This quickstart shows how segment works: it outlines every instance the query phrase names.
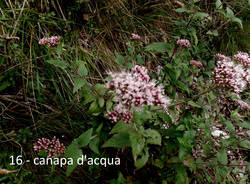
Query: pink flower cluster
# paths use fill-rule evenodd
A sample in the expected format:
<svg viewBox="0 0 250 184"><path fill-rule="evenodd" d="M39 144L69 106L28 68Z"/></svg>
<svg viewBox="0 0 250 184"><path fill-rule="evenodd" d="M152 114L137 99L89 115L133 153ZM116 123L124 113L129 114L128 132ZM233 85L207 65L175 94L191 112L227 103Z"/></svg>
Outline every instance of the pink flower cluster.
<svg viewBox="0 0 250 184"><path fill-rule="evenodd" d="M131 36L132 34L132 39L137 40L141 39L141 37L137 34L132 33Z"/></svg>
<svg viewBox="0 0 250 184"><path fill-rule="evenodd" d="M243 66L248 67L250 66L250 59L248 53L242 52L238 52L237 54L233 56L234 60L239 61Z"/></svg>
<svg viewBox="0 0 250 184"><path fill-rule="evenodd" d="M60 36L51 36L53 37L45 38L45 37L40 40L39 43L41 45L46 45L47 44L49 46L54 46L58 45L61 38Z"/></svg>
<svg viewBox="0 0 250 184"><path fill-rule="evenodd" d="M44 150L45 150L46 153L48 153L48 157L50 158L54 158L58 155L60 155L64 154L66 150L65 146L61 143L60 143L59 139L56 139L55 135L52 140L46 138L42 138L38 139L37 143L33 147L35 151L40 152Z"/></svg>
<svg viewBox="0 0 250 184"><path fill-rule="evenodd" d="M246 71L245 79L247 83L249 88L250 88L250 69L249 67Z"/></svg>
<svg viewBox="0 0 250 184"><path fill-rule="evenodd" d="M105 115L114 123L120 120L121 118L124 122L129 123L130 123L132 118L132 113L127 109L120 103L121 104L117 104L112 112L109 112Z"/></svg>
<svg viewBox="0 0 250 184"><path fill-rule="evenodd" d="M241 100L237 100L236 102L240 105L241 108L245 109L250 110L250 105L249 105L245 102Z"/></svg>
<svg viewBox="0 0 250 184"><path fill-rule="evenodd" d="M215 55L215 58L219 61L224 61L222 60L231 61L231 58L228 57L219 53Z"/></svg>
<svg viewBox="0 0 250 184"><path fill-rule="evenodd" d="M213 72L214 78L213 82L214 82L221 85L225 87L230 87L232 88L234 92L238 93L244 90L246 86L246 82L244 79L246 74L242 65L236 65L233 61L229 61L223 60L224 61L219 61L217 62L217 66L214 70Z"/></svg>
<svg viewBox="0 0 250 184"><path fill-rule="evenodd" d="M189 48L191 45L189 41L190 40L184 39L179 39L178 41L177 39L177 44L180 46L185 46L183 47Z"/></svg>
<svg viewBox="0 0 250 184"><path fill-rule="evenodd" d="M194 60L190 60L190 64L198 67L202 67L203 66L201 62Z"/></svg>
<svg viewBox="0 0 250 184"><path fill-rule="evenodd" d="M115 91L115 95L116 105L113 112L107 112L107 116L112 122L116 122L122 119L126 122L130 123L132 118L131 109L134 108L137 110L141 110L144 105L148 105L161 106L164 110L171 101L165 96L163 86L156 86L156 82L154 80L150 81L150 78L147 73L148 72L145 67L136 65L131 71L124 71L117 73L109 72L109 75L112 79L112 81L106 83L107 88Z"/></svg>
<svg viewBox="0 0 250 184"><path fill-rule="evenodd" d="M213 82L220 84L225 87L232 87L234 92L238 93L244 90L246 86L246 85L250 86L250 70L249 68L247 69L243 66L248 67L249 65L249 57L247 53L242 52L238 52L237 54L233 56L233 57L235 61L238 61L242 64L237 64L231 60L232 59L228 57L221 54L216 54L215 57L218 60L217 65L213 72L214 76L214 78Z"/></svg>

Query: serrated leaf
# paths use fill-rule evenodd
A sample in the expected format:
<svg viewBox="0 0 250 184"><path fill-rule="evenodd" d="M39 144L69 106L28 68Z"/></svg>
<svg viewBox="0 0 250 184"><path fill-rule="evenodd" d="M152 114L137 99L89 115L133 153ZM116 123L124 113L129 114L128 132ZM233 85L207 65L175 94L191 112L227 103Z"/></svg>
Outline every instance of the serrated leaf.
<svg viewBox="0 0 250 184"><path fill-rule="evenodd" d="M137 159L137 157L142 151L144 147L145 141L145 140L140 134L136 133L130 133L130 136L129 136L131 144L132 149L132 153L135 163Z"/></svg>
<svg viewBox="0 0 250 184"><path fill-rule="evenodd" d="M96 130L96 133L99 134L100 134L101 131L103 126L103 123L101 123Z"/></svg>
<svg viewBox="0 0 250 184"><path fill-rule="evenodd" d="M126 132L125 133L130 131L133 130L133 126L130 124L124 123L123 121L119 121L119 122L115 124L115 125L112 129L110 133L112 134L115 133L122 133Z"/></svg>
<svg viewBox="0 0 250 184"><path fill-rule="evenodd" d="M55 60L47 60L44 62L46 62L53 65L58 68L65 69L67 68L67 66L63 61Z"/></svg>
<svg viewBox="0 0 250 184"><path fill-rule="evenodd" d="M250 129L250 123L244 122L240 123L237 125L239 126Z"/></svg>
<svg viewBox="0 0 250 184"><path fill-rule="evenodd" d="M179 8L174 10L179 13L187 12L188 14L189 10L185 8Z"/></svg>
<svg viewBox="0 0 250 184"><path fill-rule="evenodd" d="M106 111L109 111L111 108L113 104L111 100L107 100L106 105Z"/></svg>
<svg viewBox="0 0 250 184"><path fill-rule="evenodd" d="M98 103L100 107L103 107L105 102L104 99L105 98L99 97L98 99Z"/></svg>
<svg viewBox="0 0 250 184"><path fill-rule="evenodd" d="M78 69L78 74L82 76L83 77L87 76L88 72L87 68L86 67L84 62L83 61L79 61L78 64L79 68Z"/></svg>
<svg viewBox="0 0 250 184"><path fill-rule="evenodd" d="M226 122L223 122L226 126L229 131L231 132L235 132L235 128L233 124L229 121L224 121Z"/></svg>
<svg viewBox="0 0 250 184"><path fill-rule="evenodd" d="M203 19L210 16L208 15L210 14L202 12L198 12L196 13L195 13L194 17L199 19Z"/></svg>
<svg viewBox="0 0 250 184"><path fill-rule="evenodd" d="M83 79L79 78L75 78L74 80L74 84L73 93L77 92L78 90L86 85L86 83Z"/></svg>
<svg viewBox="0 0 250 184"><path fill-rule="evenodd" d="M206 34L216 36L218 36L218 31L216 30L212 30L214 31L209 30Z"/></svg>
<svg viewBox="0 0 250 184"><path fill-rule="evenodd" d="M216 3L216 8L218 9L222 9L223 7L221 0L217 0Z"/></svg>
<svg viewBox="0 0 250 184"><path fill-rule="evenodd" d="M136 58L137 62L139 65L143 65L144 63L144 62L141 55L137 55Z"/></svg>
<svg viewBox="0 0 250 184"><path fill-rule="evenodd" d="M143 131L143 135L146 137L146 141L148 144L152 144L161 145L161 137L160 133L155 130L151 129L147 129Z"/></svg>
<svg viewBox="0 0 250 184"><path fill-rule="evenodd" d="M187 154L187 149L185 147L181 146L179 149L178 156L181 161L185 158L186 158Z"/></svg>
<svg viewBox="0 0 250 184"><path fill-rule="evenodd" d="M99 84L99 83L94 86L94 87L98 93L102 96L104 95L107 90L105 86L103 84Z"/></svg>
<svg viewBox="0 0 250 184"><path fill-rule="evenodd" d="M57 51L58 55L61 55L63 50L62 45L63 44L59 44L57 47Z"/></svg>
<svg viewBox="0 0 250 184"><path fill-rule="evenodd" d="M183 90L183 91L187 91L185 92L190 93L189 90L189 89L183 82L179 81L177 81L177 87Z"/></svg>
<svg viewBox="0 0 250 184"><path fill-rule="evenodd" d="M232 22L234 22L238 23L241 29L243 29L243 25L241 19L237 18L238 17L233 17L232 20Z"/></svg>
<svg viewBox="0 0 250 184"><path fill-rule="evenodd" d="M245 141L241 141L239 145L242 147L247 148L245 149L250 149L250 141L248 140L243 140Z"/></svg>
<svg viewBox="0 0 250 184"><path fill-rule="evenodd" d="M163 119L163 120L169 122L167 123L172 123L172 119L170 117L167 113L159 112L158 113L159 117Z"/></svg>
<svg viewBox="0 0 250 184"><path fill-rule="evenodd" d="M120 133L113 135L110 139L103 144L102 147L113 147L117 148L128 147L131 145L129 137L129 134L127 133Z"/></svg>
<svg viewBox="0 0 250 184"><path fill-rule="evenodd" d="M218 161L222 164L227 164L228 162L227 154L225 149L222 149L221 151L217 153L217 157Z"/></svg>
<svg viewBox="0 0 250 184"><path fill-rule="evenodd" d="M89 103L94 101L95 99L96 101L96 97L91 94L88 94L84 96L84 99L83 104L85 105Z"/></svg>
<svg viewBox="0 0 250 184"><path fill-rule="evenodd" d="M76 140L77 140L78 145L83 147L88 145L93 131L93 128L88 129L86 132L85 132L80 135Z"/></svg>
<svg viewBox="0 0 250 184"><path fill-rule="evenodd" d="M176 130L183 131L186 129L185 125L181 124L183 125L179 125L176 129Z"/></svg>
<svg viewBox="0 0 250 184"><path fill-rule="evenodd" d="M160 52L167 52L168 49L171 49L171 45L169 43L161 42L156 42L152 43L146 46L145 50L147 51Z"/></svg>
<svg viewBox="0 0 250 184"><path fill-rule="evenodd" d="M97 100L96 100L92 102L89 108L88 113L96 113L99 109L99 108Z"/></svg>
<svg viewBox="0 0 250 184"><path fill-rule="evenodd" d="M100 141L99 137L96 137L90 141L89 144L89 148L94 152L97 154L100 154L99 149L99 145Z"/></svg>
<svg viewBox="0 0 250 184"><path fill-rule="evenodd" d="M118 54L117 53L116 58L117 63L121 65L125 63L125 58L122 56Z"/></svg>
<svg viewBox="0 0 250 184"><path fill-rule="evenodd" d="M226 9L226 16L229 18L233 18L234 17L234 13L228 6Z"/></svg>
<svg viewBox="0 0 250 184"><path fill-rule="evenodd" d="M77 159L81 157L83 154L82 150L80 149L74 149L71 148L67 149L65 156L67 158L71 158L73 159L73 163L71 166L71 164L67 166L67 170L66 173L67 177L70 176L70 175L77 166Z"/></svg>
<svg viewBox="0 0 250 184"><path fill-rule="evenodd" d="M126 62L124 66L128 69L132 69L134 66L135 65L129 62Z"/></svg>
<svg viewBox="0 0 250 184"><path fill-rule="evenodd" d="M188 101L188 104L194 107L202 108L201 107L201 106L192 101Z"/></svg>
<svg viewBox="0 0 250 184"><path fill-rule="evenodd" d="M148 149L145 149L145 152L147 153L143 153L142 157L139 159L137 159L135 163L136 169L137 170L141 168L147 163L149 156Z"/></svg>
<svg viewBox="0 0 250 184"><path fill-rule="evenodd" d="M192 30L192 35L194 39L195 44L197 47L198 41L197 35L195 29L193 32Z"/></svg>

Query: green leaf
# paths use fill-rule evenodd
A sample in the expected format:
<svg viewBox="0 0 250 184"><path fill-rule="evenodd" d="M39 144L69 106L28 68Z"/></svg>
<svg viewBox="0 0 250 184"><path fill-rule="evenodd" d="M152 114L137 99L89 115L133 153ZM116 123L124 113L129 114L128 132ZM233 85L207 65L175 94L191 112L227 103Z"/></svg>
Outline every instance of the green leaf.
<svg viewBox="0 0 250 184"><path fill-rule="evenodd" d="M187 149L185 147L181 146L180 146L178 154L178 156L181 161L185 159L187 155Z"/></svg>
<svg viewBox="0 0 250 184"><path fill-rule="evenodd" d="M177 81L177 87L183 90L183 91L187 91L185 92L190 93L189 90L189 89L183 82L179 81Z"/></svg>
<svg viewBox="0 0 250 184"><path fill-rule="evenodd" d="M87 70L84 62L82 61L78 61L79 68L78 69L78 74L82 76L83 77L87 76L88 72L88 70Z"/></svg>
<svg viewBox="0 0 250 184"><path fill-rule="evenodd" d="M144 62L141 55L137 55L136 58L137 62L139 65L143 65L144 63Z"/></svg>
<svg viewBox="0 0 250 184"><path fill-rule="evenodd" d="M100 141L99 137L96 137L90 141L89 144L89 148L94 152L97 154L100 154L99 149L99 145Z"/></svg>
<svg viewBox="0 0 250 184"><path fill-rule="evenodd" d="M57 47L57 52L59 56L61 55L63 50L62 45L63 44L59 44Z"/></svg>
<svg viewBox="0 0 250 184"><path fill-rule="evenodd" d="M155 130L151 129L147 129L143 131L143 135L147 138L146 141L148 144L152 144L161 145L161 135Z"/></svg>
<svg viewBox="0 0 250 184"><path fill-rule="evenodd" d="M86 83L83 79L79 78L75 78L74 80L74 84L73 93L77 92L78 90L86 85Z"/></svg>
<svg viewBox="0 0 250 184"><path fill-rule="evenodd" d="M194 17L198 19L203 19L210 16L208 15L210 14L202 12L198 12L196 13L195 13Z"/></svg>
<svg viewBox="0 0 250 184"><path fill-rule="evenodd" d="M239 126L250 129L250 123L244 122L240 123L237 125Z"/></svg>
<svg viewBox="0 0 250 184"><path fill-rule="evenodd" d="M115 124L115 125L112 129L110 133L112 134L115 133L122 133L131 132L129 131L133 130L133 126L130 124L124 123L123 121L119 121L119 122Z"/></svg>
<svg viewBox="0 0 250 184"><path fill-rule="evenodd" d="M94 101L95 99L96 101L96 97L94 96L90 93L88 93L88 94L84 96L84 99L83 104L85 105L89 103Z"/></svg>
<svg viewBox="0 0 250 184"><path fill-rule="evenodd" d="M135 163L136 169L137 170L141 168L147 163L149 156L148 149L144 149L146 153L143 153L142 157L139 159L137 159Z"/></svg>
<svg viewBox="0 0 250 184"><path fill-rule="evenodd" d="M98 98L98 103L100 107L103 107L105 102L104 99L105 98L99 97Z"/></svg>
<svg viewBox="0 0 250 184"><path fill-rule="evenodd" d="M195 43L196 47L198 43L198 40L197 35L195 30L194 29L191 33L192 37L193 36Z"/></svg>
<svg viewBox="0 0 250 184"><path fill-rule="evenodd" d="M99 84L99 83L94 86L94 87L99 94L103 96L107 90L106 88L103 84Z"/></svg>
<svg viewBox="0 0 250 184"><path fill-rule="evenodd" d="M192 101L188 101L188 104L192 106L192 107L196 107L201 108L201 106Z"/></svg>
<svg viewBox="0 0 250 184"><path fill-rule="evenodd" d="M67 173L67 177L70 176L70 175L72 172L77 166L77 159L81 157L83 155L82 150L78 148L78 146L77 139L73 140L72 142L67 148L66 152L64 156L66 158L72 158L73 160L73 164L68 165L66 175Z"/></svg>
<svg viewBox="0 0 250 184"><path fill-rule="evenodd" d="M180 125L176 128L176 130L183 131L186 129L185 125L182 124Z"/></svg>
<svg viewBox="0 0 250 184"><path fill-rule="evenodd" d="M167 113L159 112L158 113L159 117L163 119L165 121L171 124L172 123L172 119L170 117Z"/></svg>
<svg viewBox="0 0 250 184"><path fill-rule="evenodd" d="M234 17L234 13L228 6L226 9L226 16L229 18L233 18Z"/></svg>
<svg viewBox="0 0 250 184"><path fill-rule="evenodd" d="M209 30L206 34L216 36L218 36L218 31L216 30L212 30L214 31Z"/></svg>
<svg viewBox="0 0 250 184"><path fill-rule="evenodd" d="M88 113L95 113L99 111L99 108L97 100L96 100L92 102L89 108Z"/></svg>
<svg viewBox="0 0 250 184"><path fill-rule="evenodd" d="M122 56L118 54L117 53L116 58L117 63L121 65L125 63L125 58Z"/></svg>
<svg viewBox="0 0 250 184"><path fill-rule="evenodd" d="M188 9L184 8L179 8L174 10L179 13L188 12L186 13L190 12Z"/></svg>
<svg viewBox="0 0 250 184"><path fill-rule="evenodd" d="M44 62L46 62L53 65L58 68L65 69L67 68L67 66L63 61L55 60L47 60Z"/></svg>
<svg viewBox="0 0 250 184"><path fill-rule="evenodd" d="M67 177L70 176L70 175L72 172L77 166L77 159L81 157L83 154L81 149L67 149L66 155L68 155L64 157L68 158L72 158L73 159L73 163L72 165L68 165L66 173Z"/></svg>
<svg viewBox="0 0 250 184"><path fill-rule="evenodd" d="M78 145L83 147L88 145L93 131L93 128L91 128L89 129L78 137L77 140Z"/></svg>
<svg viewBox="0 0 250 184"><path fill-rule="evenodd" d="M124 66L128 69L130 69L134 67L134 65L132 63L128 62L126 62Z"/></svg>
<svg viewBox="0 0 250 184"><path fill-rule="evenodd" d="M225 149L222 149L221 151L217 153L217 157L218 161L222 164L227 164L228 162L227 154Z"/></svg>
<svg viewBox="0 0 250 184"><path fill-rule="evenodd" d="M222 123L225 124L230 133L231 131L231 133L235 132L235 128L233 124L229 121L225 121L225 122Z"/></svg>
<svg viewBox="0 0 250 184"><path fill-rule="evenodd" d="M158 159L155 160L154 159L152 164L157 167L161 169L165 166L164 165L163 161L162 161Z"/></svg>
<svg viewBox="0 0 250 184"><path fill-rule="evenodd" d="M217 0L216 3L216 9L222 9L223 7L221 0Z"/></svg>
<svg viewBox="0 0 250 184"><path fill-rule="evenodd" d="M96 130L96 133L99 134L100 134L101 131L103 126L103 123L101 123Z"/></svg>
<svg viewBox="0 0 250 184"><path fill-rule="evenodd" d="M133 115L133 121L135 121L137 125L140 124L141 124L151 119L152 119L152 112L146 111L147 110L139 112L134 112Z"/></svg>
<svg viewBox="0 0 250 184"><path fill-rule="evenodd" d="M131 145L129 137L129 134L127 133L120 133L113 135L110 139L103 144L102 147L113 147L117 148L128 147Z"/></svg>
<svg viewBox="0 0 250 184"><path fill-rule="evenodd" d="M241 29L243 29L243 27L242 20L236 17L233 17L232 20L232 22L234 22L238 23Z"/></svg>
<svg viewBox="0 0 250 184"><path fill-rule="evenodd" d="M109 111L111 108L113 104L111 100L107 100L106 105L106 111Z"/></svg>
<svg viewBox="0 0 250 184"><path fill-rule="evenodd" d="M177 78L177 76L175 70L176 69L173 69L167 66L165 70L165 71L173 82L176 82Z"/></svg>
<svg viewBox="0 0 250 184"><path fill-rule="evenodd" d="M9 82L5 81L1 83L0 87L0 91L1 91L7 88L7 87L11 85Z"/></svg>
<svg viewBox="0 0 250 184"><path fill-rule="evenodd" d="M171 49L171 45L169 43L161 42L155 42L153 43L152 43L146 46L146 51L161 52L167 52L168 49Z"/></svg>
<svg viewBox="0 0 250 184"><path fill-rule="evenodd" d="M243 140L245 141L241 141L239 145L242 147L247 148L245 149L250 149L250 141L248 140Z"/></svg>
<svg viewBox="0 0 250 184"><path fill-rule="evenodd" d="M145 144L145 140L140 134L136 133L130 133L130 136L129 136L131 144L132 149L132 153L135 163L137 159L137 156L141 153L143 149Z"/></svg>

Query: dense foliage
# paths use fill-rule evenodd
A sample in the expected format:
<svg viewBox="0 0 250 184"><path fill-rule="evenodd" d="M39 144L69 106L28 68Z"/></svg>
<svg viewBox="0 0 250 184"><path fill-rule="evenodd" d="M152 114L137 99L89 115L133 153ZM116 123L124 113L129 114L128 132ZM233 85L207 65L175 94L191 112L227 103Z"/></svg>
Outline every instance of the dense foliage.
<svg viewBox="0 0 250 184"><path fill-rule="evenodd" d="M162 0L154 1L135 0L111 1L74 0L70 1L58 0L17 0L13 1L4 0L0 2L0 169L0 183L7 183L139 183L181 183L248 183L250 174L249 152L250 148L250 101L249 14L250 2L245 0L231 1L224 0L204 1L197 0L179 1Z"/></svg>

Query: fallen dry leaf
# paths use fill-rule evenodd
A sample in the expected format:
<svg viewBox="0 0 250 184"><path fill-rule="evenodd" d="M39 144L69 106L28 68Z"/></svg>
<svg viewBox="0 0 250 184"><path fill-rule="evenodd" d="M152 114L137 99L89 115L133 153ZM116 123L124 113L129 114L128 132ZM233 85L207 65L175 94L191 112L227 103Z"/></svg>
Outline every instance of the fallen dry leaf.
<svg viewBox="0 0 250 184"><path fill-rule="evenodd" d="M3 175L12 173L17 172L16 170L10 171L5 169L1 169L0 167L0 174L2 174Z"/></svg>

